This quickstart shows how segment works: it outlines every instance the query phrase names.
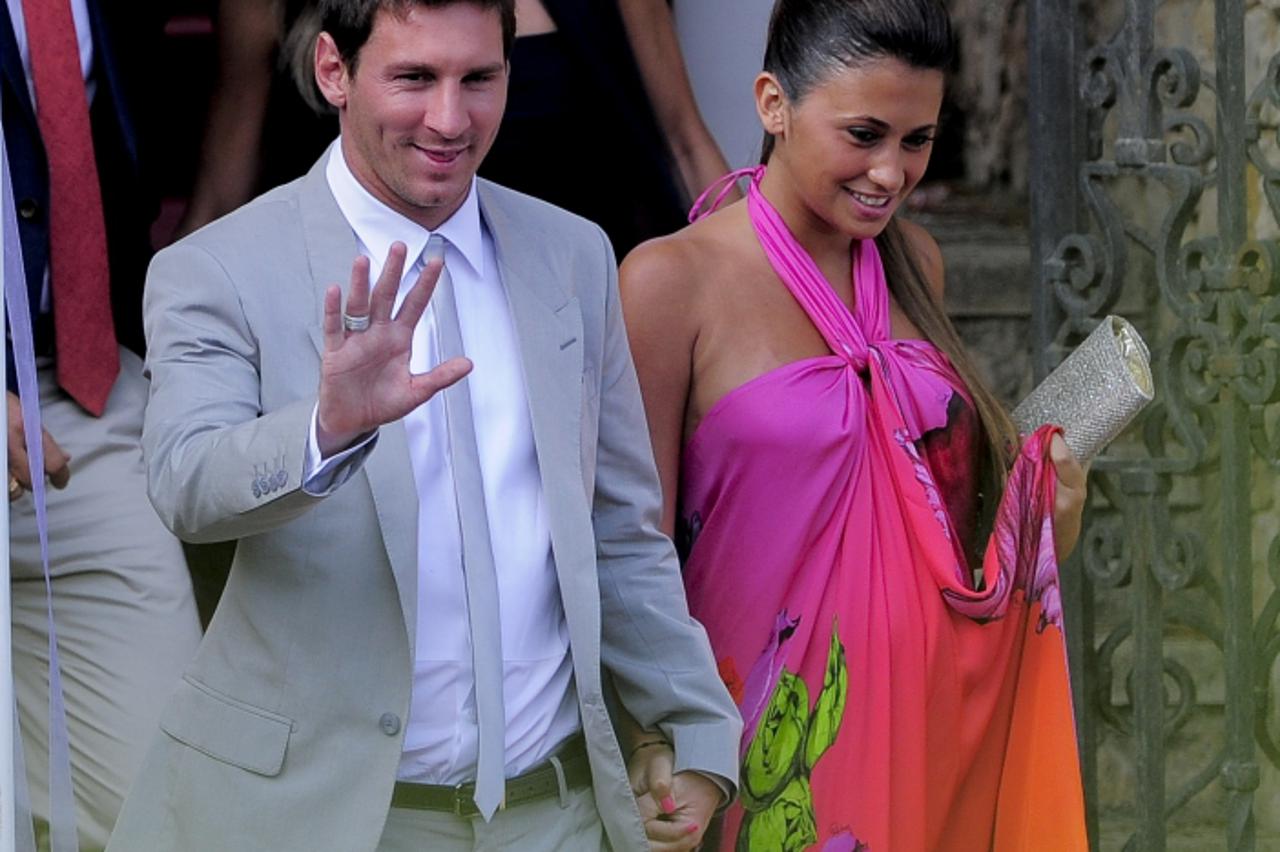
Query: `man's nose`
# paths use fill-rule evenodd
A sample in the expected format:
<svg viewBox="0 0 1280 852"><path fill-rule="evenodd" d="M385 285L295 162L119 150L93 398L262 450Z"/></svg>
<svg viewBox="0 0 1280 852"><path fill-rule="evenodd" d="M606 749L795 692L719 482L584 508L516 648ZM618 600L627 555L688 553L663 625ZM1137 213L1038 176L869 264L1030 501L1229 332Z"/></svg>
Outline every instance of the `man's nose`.
<svg viewBox="0 0 1280 852"><path fill-rule="evenodd" d="M470 123L460 84L456 83L447 83L436 87L423 120L425 126L444 138L452 139L461 136L468 128Z"/></svg>

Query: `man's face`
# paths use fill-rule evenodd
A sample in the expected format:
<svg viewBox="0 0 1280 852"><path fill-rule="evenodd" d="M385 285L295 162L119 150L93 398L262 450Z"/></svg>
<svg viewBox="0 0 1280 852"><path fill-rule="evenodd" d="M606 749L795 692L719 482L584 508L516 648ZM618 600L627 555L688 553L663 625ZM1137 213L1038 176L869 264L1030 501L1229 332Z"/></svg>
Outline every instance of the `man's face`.
<svg viewBox="0 0 1280 852"><path fill-rule="evenodd" d="M438 7L412 6L404 16L379 9L369 37L359 52L353 70L342 63L328 34L322 34L317 57L317 77L326 96L339 109L344 155L354 175L376 198L424 227L434 230L461 207L473 177L495 137L506 102L507 73L499 13L464 1Z"/></svg>

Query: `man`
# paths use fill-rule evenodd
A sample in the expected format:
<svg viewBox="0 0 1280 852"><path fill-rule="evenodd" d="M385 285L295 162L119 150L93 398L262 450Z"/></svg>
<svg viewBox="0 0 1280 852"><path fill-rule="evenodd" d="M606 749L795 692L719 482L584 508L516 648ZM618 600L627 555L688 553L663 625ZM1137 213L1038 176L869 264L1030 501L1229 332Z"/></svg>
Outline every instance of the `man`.
<svg viewBox="0 0 1280 852"><path fill-rule="evenodd" d="M474 177L502 116L514 19L513 0L326 0L316 58L317 83L340 114L340 139L304 178L273 191L158 255L151 268L145 312L152 383L144 435L153 501L167 524L188 540L240 539L226 591L199 653L172 701L111 842L116 850L172 850L629 849L691 849L735 779L740 722L716 671L703 631L688 615L672 546L656 529L660 500L640 400L619 313L613 254L597 226ZM606 680L644 733L627 744L647 820L642 822L605 703ZM447 273L433 256L441 240Z"/></svg>
<svg viewBox="0 0 1280 852"><path fill-rule="evenodd" d="M156 208L142 173L145 138L136 106L148 50L160 34L161 19L132 8L126 23L95 0L9 0L0 21L0 102L11 185L0 190L14 205L38 359L39 400L18 400L12 352L8 350L8 472L15 688L37 835L45 834L49 812L48 619L36 517L22 423L22 404L38 405L43 422L44 470L34 472L56 488L47 492L51 584L81 849L102 849L156 722L159 709L199 642L199 627L181 545L162 525L148 501L139 441L147 389L142 373L141 295L149 249L148 227Z"/></svg>

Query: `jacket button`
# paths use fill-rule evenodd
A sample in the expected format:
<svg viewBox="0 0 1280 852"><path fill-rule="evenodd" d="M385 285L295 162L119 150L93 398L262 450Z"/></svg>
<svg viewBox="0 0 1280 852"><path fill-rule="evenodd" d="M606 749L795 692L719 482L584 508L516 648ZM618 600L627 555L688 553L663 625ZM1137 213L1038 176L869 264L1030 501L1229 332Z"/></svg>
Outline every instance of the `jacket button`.
<svg viewBox="0 0 1280 852"><path fill-rule="evenodd" d="M17 206L17 210L20 217L25 220L31 220L35 218L39 212L39 203L34 199L29 197L20 200Z"/></svg>
<svg viewBox="0 0 1280 852"><path fill-rule="evenodd" d="M396 715L388 712L383 714L380 718L379 725L383 733L389 736L393 736L399 733L401 726L400 718Z"/></svg>

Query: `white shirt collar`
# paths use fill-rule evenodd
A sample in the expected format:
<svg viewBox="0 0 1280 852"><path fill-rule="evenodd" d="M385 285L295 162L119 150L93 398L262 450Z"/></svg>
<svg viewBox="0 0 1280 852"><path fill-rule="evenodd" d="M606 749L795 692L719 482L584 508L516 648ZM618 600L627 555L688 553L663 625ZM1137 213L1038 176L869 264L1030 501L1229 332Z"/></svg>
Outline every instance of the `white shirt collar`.
<svg viewBox="0 0 1280 852"><path fill-rule="evenodd" d="M429 237L434 233L442 235L457 251L478 277L484 277L483 231L474 176L462 206L434 231L428 230L391 208L371 194L352 173L345 159L340 138L330 146L326 168L326 178L340 210L361 242L379 266L385 259L391 243L398 240L406 244L410 266L420 256Z"/></svg>

